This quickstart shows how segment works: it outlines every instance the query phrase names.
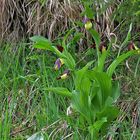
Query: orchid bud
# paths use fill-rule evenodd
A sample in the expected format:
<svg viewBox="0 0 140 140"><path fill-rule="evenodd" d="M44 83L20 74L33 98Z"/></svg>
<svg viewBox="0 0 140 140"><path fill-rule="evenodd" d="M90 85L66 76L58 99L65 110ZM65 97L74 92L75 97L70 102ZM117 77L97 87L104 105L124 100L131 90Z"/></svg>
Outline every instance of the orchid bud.
<svg viewBox="0 0 140 140"><path fill-rule="evenodd" d="M107 46L106 48L105 43L101 43L99 47L99 50L101 53L107 50Z"/></svg>
<svg viewBox="0 0 140 140"><path fill-rule="evenodd" d="M64 63L63 59L58 58L55 63L54 68L55 70L59 70L60 68Z"/></svg>

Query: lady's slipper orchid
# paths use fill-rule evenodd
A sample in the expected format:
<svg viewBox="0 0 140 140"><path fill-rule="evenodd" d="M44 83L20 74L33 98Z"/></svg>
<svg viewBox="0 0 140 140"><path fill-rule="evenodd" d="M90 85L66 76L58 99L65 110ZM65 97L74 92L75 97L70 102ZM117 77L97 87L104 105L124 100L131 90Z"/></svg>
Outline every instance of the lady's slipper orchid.
<svg viewBox="0 0 140 140"><path fill-rule="evenodd" d="M70 73L70 71L69 70L65 70L62 75L61 75L56 79L58 80L63 79L63 80L67 78L68 78L68 77Z"/></svg>
<svg viewBox="0 0 140 140"><path fill-rule="evenodd" d="M58 58L55 63L54 68L55 70L59 70L60 68L64 63L63 59L59 58Z"/></svg>
<svg viewBox="0 0 140 140"><path fill-rule="evenodd" d="M85 29L88 30L92 28L92 24L91 21L87 21L87 23L85 25Z"/></svg>
<svg viewBox="0 0 140 140"><path fill-rule="evenodd" d="M85 29L88 30L92 28L92 23L86 16L83 21L83 22L85 25Z"/></svg>

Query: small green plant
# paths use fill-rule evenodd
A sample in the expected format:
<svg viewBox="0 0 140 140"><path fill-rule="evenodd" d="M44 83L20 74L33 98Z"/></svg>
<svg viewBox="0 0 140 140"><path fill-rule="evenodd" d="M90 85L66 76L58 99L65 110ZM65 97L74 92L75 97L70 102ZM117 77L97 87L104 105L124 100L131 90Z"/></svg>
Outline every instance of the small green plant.
<svg viewBox="0 0 140 140"><path fill-rule="evenodd" d="M71 91L67 88L63 87L51 87L47 88L47 90L67 97L71 99L72 109L79 113L79 120L82 120L82 124L87 128L84 129L90 133L87 134L88 138L94 140L98 140L101 136L107 132L107 129L111 122L118 116L119 110L114 104L118 98L120 94L119 82L112 80L112 76L117 66L126 59L131 56L139 53L139 49L134 49L120 55L120 52L116 59L109 65L107 69L104 68L106 58L109 56L112 44L110 41L108 48L101 46L100 35L94 30L90 27L89 32L95 41L97 54L97 61L92 61L88 62L85 66L81 68L77 68L75 60L71 54L68 50L68 46L66 45L66 41L68 37L74 29L70 30L63 39L62 46L57 47L52 44L49 40L43 37L39 36L34 36L30 38L34 43L33 46L35 48L47 50L54 53L59 57L55 63L54 69L59 70L63 64L67 68L63 74L56 79L65 79L71 76L73 80L74 85ZM132 25L131 24L127 37L123 43L123 47L127 44L130 39L130 33ZM101 49L100 51L99 46Z"/></svg>

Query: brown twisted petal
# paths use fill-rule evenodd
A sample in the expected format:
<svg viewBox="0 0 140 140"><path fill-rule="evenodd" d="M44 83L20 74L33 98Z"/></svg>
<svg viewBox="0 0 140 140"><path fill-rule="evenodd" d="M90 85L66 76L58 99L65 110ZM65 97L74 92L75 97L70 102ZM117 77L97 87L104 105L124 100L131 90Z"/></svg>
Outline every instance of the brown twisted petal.
<svg viewBox="0 0 140 140"><path fill-rule="evenodd" d="M107 50L107 47L104 42L102 42L99 47L99 50L101 53L105 50Z"/></svg>
<svg viewBox="0 0 140 140"><path fill-rule="evenodd" d="M128 45L128 50L130 51L131 50L135 50L134 43L132 42L131 41Z"/></svg>
<svg viewBox="0 0 140 140"><path fill-rule="evenodd" d="M95 49L96 49L96 45L95 42L89 47Z"/></svg>
<svg viewBox="0 0 140 140"><path fill-rule="evenodd" d="M64 49L62 46L58 45L56 46L58 50L62 53Z"/></svg>

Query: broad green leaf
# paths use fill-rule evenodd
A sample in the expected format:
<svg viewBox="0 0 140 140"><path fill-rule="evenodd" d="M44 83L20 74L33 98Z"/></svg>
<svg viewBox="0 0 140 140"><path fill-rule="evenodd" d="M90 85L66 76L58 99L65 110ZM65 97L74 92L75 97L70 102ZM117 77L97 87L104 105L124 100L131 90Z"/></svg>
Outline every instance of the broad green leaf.
<svg viewBox="0 0 140 140"><path fill-rule="evenodd" d="M95 88L93 89L95 90L90 92L93 94L94 94L91 99L91 106L92 110L95 110L93 111L98 112L102 109L103 105L103 101L101 100L103 100L102 93L100 87L101 86L96 87L96 82L94 86Z"/></svg>
<svg viewBox="0 0 140 140"><path fill-rule="evenodd" d="M83 94L87 95L88 97L90 93L91 83L91 82L88 77L84 76L86 77L83 77L81 84L81 92L83 92Z"/></svg>
<svg viewBox="0 0 140 140"><path fill-rule="evenodd" d="M107 106L109 107L105 107L101 112L97 113L97 119L99 120L103 118L104 117L108 118L107 119L107 120L108 121L103 124L101 132L105 134L108 126L110 125L111 121L113 121L113 120L117 118L115 117L117 117L119 113L119 109L117 107L113 106Z"/></svg>
<svg viewBox="0 0 140 140"><path fill-rule="evenodd" d="M109 96L106 100L104 107L108 106L112 106L113 102L114 102L113 97Z"/></svg>
<svg viewBox="0 0 140 140"><path fill-rule="evenodd" d="M102 72L98 72L91 70L93 71L88 71L87 76L90 78L88 79L95 80L96 81L96 85L97 83L100 87L100 88L102 95L102 100L104 104L105 100L109 97L107 96L110 96L112 91L112 86L111 79L106 73Z"/></svg>
<svg viewBox="0 0 140 140"><path fill-rule="evenodd" d="M61 58L66 58L66 56L62 53L54 46L52 46L51 42L47 39L41 36L34 36L29 39L34 42L33 47L35 48L47 50L52 51L53 53L57 53L55 54L57 55Z"/></svg>
<svg viewBox="0 0 140 140"><path fill-rule="evenodd" d="M86 102L84 102L80 92L73 91L72 98L72 105L76 110L77 111L86 119L88 123L92 123L94 116L93 117L94 112L93 110L92 112L90 107L89 107L87 98L85 97L86 98Z"/></svg>
<svg viewBox="0 0 140 140"><path fill-rule="evenodd" d="M138 53L137 52L136 50L131 50L133 51L130 51L126 53L121 55L114 60L108 68L107 71L108 76L112 77L112 75L118 65L122 62L129 57L134 55Z"/></svg>
<svg viewBox="0 0 140 140"><path fill-rule="evenodd" d="M84 78L82 79L80 88L78 97L79 99L80 104L85 107L86 107L86 110L88 111L91 109L89 109L91 105L91 103L89 99L91 99L89 97L91 85L91 81L86 77L82 77Z"/></svg>
<svg viewBox="0 0 140 140"><path fill-rule="evenodd" d="M29 39L34 42L35 42L33 46L35 48L47 50L54 51L54 47L53 49L51 42L47 39L41 36L34 36Z"/></svg>
<svg viewBox="0 0 140 140"><path fill-rule="evenodd" d="M45 140L43 134L40 132L33 134L32 136L27 139L28 140Z"/></svg>
<svg viewBox="0 0 140 140"><path fill-rule="evenodd" d="M30 40L34 42L48 42L49 40L42 36L36 36L38 35L31 37L30 36Z"/></svg>
<svg viewBox="0 0 140 140"><path fill-rule="evenodd" d="M67 88L59 87L49 87L51 88L46 88L46 90L50 91L63 96L71 97L72 95L72 94Z"/></svg>
<svg viewBox="0 0 140 140"><path fill-rule="evenodd" d="M97 113L97 118L100 119L103 117L106 117L108 121L111 121L116 118L119 112L119 109L117 107L113 106L106 106L101 112Z"/></svg>
<svg viewBox="0 0 140 140"><path fill-rule="evenodd" d="M77 90L80 90L81 86L85 87L84 86L84 82L82 86L82 80L85 74L88 69L93 63L95 61L90 61L92 62L86 63L88 64L81 69L76 72L76 74L75 85ZM86 74L86 76L87 76L87 75Z"/></svg>
<svg viewBox="0 0 140 140"><path fill-rule="evenodd" d="M103 125L103 124L107 122L107 118L106 117L102 117L100 120L96 121L93 125L88 127L90 134L91 132L92 138L97 139L98 139L98 134L101 129Z"/></svg>
<svg viewBox="0 0 140 140"><path fill-rule="evenodd" d="M89 99L89 95L90 91L91 83L89 79L86 74L86 72L90 66L91 66L94 61L89 62L86 66L85 65L82 69L78 70L75 74L76 76L75 83L76 91L77 91L74 95L73 93L73 97L72 100L73 104L78 111L85 117L87 121L91 123L91 120L94 120L92 119L93 117L93 113L95 113L91 111L90 106Z"/></svg>

